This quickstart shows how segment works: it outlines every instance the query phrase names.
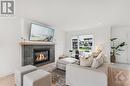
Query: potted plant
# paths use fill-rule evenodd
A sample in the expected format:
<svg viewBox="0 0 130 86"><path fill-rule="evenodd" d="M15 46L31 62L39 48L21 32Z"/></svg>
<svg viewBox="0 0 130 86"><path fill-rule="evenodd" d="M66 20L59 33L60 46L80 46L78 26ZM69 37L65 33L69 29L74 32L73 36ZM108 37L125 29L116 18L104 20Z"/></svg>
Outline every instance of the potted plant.
<svg viewBox="0 0 130 86"><path fill-rule="evenodd" d="M126 43L124 42L122 42L118 44L116 44L116 40L119 38L114 38L110 39L111 41L111 53L110 53L111 55L111 59L110 59L112 63L115 63L116 61L116 55L121 55L119 54L120 52L121 51L125 51L121 49L122 47L126 45Z"/></svg>

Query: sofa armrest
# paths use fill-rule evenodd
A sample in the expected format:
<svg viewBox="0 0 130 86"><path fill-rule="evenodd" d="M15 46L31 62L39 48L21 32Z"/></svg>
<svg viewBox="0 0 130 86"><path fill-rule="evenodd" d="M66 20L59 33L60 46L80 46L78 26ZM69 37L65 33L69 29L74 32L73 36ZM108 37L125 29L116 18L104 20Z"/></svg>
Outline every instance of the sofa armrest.
<svg viewBox="0 0 130 86"><path fill-rule="evenodd" d="M66 85L75 86L107 86L107 75L103 72L97 69L93 69L85 67L79 66L81 65L72 64L68 64L66 67Z"/></svg>

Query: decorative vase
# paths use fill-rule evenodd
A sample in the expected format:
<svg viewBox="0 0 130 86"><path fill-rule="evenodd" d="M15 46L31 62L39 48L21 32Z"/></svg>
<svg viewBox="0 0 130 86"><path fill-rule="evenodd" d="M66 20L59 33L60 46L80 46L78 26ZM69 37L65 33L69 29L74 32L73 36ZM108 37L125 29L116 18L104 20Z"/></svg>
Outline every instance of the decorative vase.
<svg viewBox="0 0 130 86"><path fill-rule="evenodd" d="M111 56L111 61L112 63L116 63L116 58L114 54L112 55Z"/></svg>

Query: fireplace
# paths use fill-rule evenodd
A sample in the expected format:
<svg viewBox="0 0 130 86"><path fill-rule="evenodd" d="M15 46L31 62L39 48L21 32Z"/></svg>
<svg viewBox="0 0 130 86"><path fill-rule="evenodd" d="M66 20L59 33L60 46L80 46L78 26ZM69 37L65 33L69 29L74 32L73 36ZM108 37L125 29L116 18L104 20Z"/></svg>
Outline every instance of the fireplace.
<svg viewBox="0 0 130 86"><path fill-rule="evenodd" d="M51 63L55 61L55 45L23 45L22 48L22 66L30 65L41 66L46 64Z"/></svg>
<svg viewBox="0 0 130 86"><path fill-rule="evenodd" d="M34 49L33 51L34 65L37 64L47 61L51 60L50 59L50 50L48 49Z"/></svg>

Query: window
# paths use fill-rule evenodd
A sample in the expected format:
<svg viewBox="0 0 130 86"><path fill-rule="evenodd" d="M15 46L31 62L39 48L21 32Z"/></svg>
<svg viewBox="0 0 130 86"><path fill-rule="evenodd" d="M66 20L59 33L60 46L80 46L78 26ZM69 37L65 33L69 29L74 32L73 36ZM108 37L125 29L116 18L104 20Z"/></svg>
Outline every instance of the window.
<svg viewBox="0 0 130 86"><path fill-rule="evenodd" d="M87 52L91 52L92 51L93 43L93 35L83 35L79 36L79 51Z"/></svg>
<svg viewBox="0 0 130 86"><path fill-rule="evenodd" d="M77 50L78 48L78 37L76 36L77 37L72 37L72 41L71 39L72 43L72 50Z"/></svg>
<svg viewBox="0 0 130 86"><path fill-rule="evenodd" d="M94 44L93 39L93 35L91 34L89 35L81 35L72 37L71 42L71 46L72 50L79 50L80 53L88 54L92 52L93 46L93 42Z"/></svg>

